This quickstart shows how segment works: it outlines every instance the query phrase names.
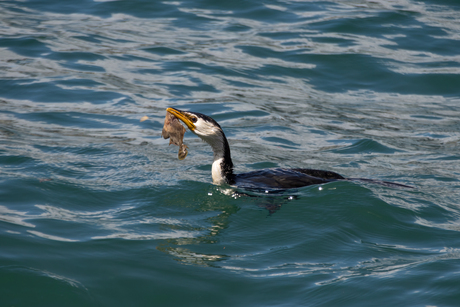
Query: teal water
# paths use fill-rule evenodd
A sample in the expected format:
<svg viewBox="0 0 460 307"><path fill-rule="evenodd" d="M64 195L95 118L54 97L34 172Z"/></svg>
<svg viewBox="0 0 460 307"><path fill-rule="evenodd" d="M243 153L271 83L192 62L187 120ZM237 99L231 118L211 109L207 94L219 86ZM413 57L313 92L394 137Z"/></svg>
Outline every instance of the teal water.
<svg viewBox="0 0 460 307"><path fill-rule="evenodd" d="M460 296L460 4L456 1L177 1L36 1L0 1L0 306L459 306ZM412 185L416 189L397 189L360 182L340 182L302 188L281 194L250 193L257 197L236 196L226 188L211 184L211 149L189 131L184 138L190 153L184 161L177 160L177 148L160 138L166 107L171 107L205 113L218 121L228 136L237 173L268 167L300 167L333 170L347 177L364 177ZM139 122L145 114L151 120Z"/></svg>

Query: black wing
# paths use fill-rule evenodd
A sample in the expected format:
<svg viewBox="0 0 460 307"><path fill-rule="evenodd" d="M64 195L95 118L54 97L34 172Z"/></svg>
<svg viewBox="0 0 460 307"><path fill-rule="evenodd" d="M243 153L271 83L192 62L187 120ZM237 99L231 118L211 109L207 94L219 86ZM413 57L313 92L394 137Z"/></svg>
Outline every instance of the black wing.
<svg viewBox="0 0 460 307"><path fill-rule="evenodd" d="M234 184L238 187L257 189L282 189L297 188L310 185L321 184L346 178L336 173L328 171L309 169L264 169L235 175L235 180Z"/></svg>

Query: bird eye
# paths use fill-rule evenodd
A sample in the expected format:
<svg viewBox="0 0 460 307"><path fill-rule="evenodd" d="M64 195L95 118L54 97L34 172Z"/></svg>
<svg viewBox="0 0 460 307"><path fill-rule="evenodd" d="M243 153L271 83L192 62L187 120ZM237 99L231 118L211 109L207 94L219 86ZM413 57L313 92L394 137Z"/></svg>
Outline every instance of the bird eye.
<svg viewBox="0 0 460 307"><path fill-rule="evenodd" d="M192 117L191 120L194 124L195 123L197 122L197 118L196 117Z"/></svg>

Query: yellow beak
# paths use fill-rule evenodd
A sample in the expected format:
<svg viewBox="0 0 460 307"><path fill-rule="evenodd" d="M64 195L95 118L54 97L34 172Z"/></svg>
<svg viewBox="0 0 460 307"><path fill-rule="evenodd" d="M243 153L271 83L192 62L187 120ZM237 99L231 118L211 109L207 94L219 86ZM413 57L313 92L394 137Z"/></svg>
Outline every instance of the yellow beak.
<svg viewBox="0 0 460 307"><path fill-rule="evenodd" d="M172 108L167 108L167 112L171 113L173 115L177 118L184 122L191 131L193 131L195 130L195 126L194 124L189 117L189 116L182 111Z"/></svg>

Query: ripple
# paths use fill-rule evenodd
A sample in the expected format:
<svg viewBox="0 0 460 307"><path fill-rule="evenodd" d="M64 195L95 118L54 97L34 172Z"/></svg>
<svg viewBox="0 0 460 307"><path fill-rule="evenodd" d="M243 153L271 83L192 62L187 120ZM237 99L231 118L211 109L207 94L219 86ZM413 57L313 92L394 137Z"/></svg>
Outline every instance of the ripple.
<svg viewBox="0 0 460 307"><path fill-rule="evenodd" d="M363 140L359 140L349 146L342 148L333 150L333 152L344 154L370 153L392 154L396 152L400 152L400 150L397 150L384 145L374 140L365 139Z"/></svg>

